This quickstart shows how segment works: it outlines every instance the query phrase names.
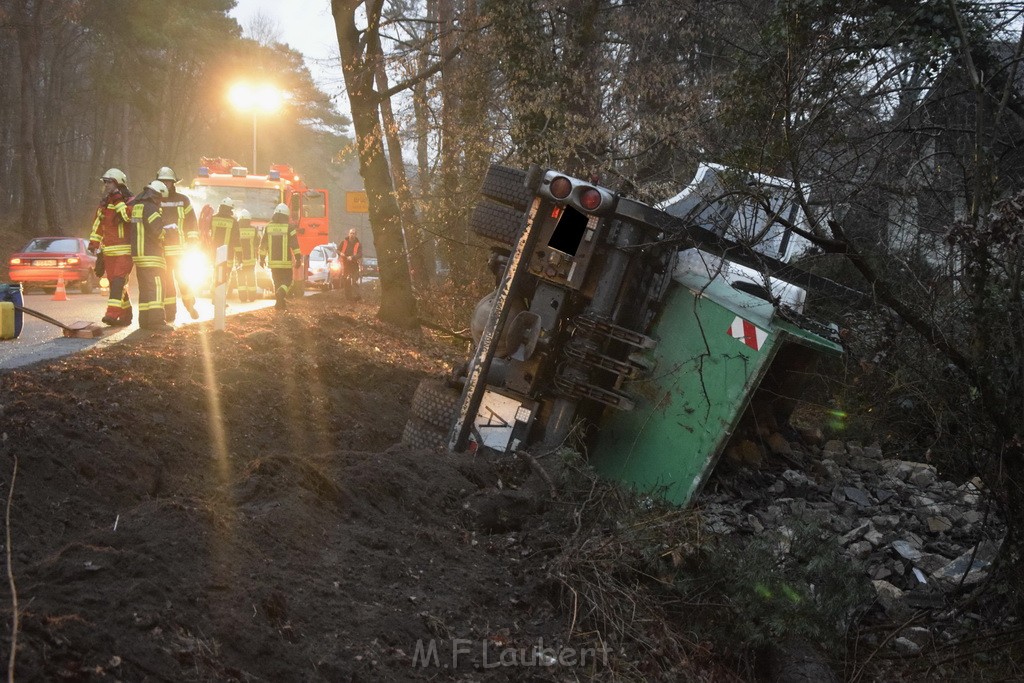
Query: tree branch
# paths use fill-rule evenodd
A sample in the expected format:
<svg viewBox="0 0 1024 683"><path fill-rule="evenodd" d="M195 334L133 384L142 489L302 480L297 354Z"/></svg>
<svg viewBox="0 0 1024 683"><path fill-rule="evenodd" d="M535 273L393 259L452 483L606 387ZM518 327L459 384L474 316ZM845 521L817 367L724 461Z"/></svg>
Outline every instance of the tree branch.
<svg viewBox="0 0 1024 683"><path fill-rule="evenodd" d="M455 48L448 54L444 56L435 64L403 81L397 83L378 95L379 100L392 97L398 93L408 89L438 73L442 68L460 54L461 48Z"/></svg>

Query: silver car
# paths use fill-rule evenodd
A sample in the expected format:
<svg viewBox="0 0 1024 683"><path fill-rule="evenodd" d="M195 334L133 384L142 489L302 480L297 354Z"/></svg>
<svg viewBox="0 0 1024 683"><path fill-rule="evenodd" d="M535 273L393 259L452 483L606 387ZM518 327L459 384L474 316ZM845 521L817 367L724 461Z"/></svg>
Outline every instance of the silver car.
<svg viewBox="0 0 1024 683"><path fill-rule="evenodd" d="M331 275L330 264L337 256L337 249L334 242L317 246L312 250L309 256L307 271L307 286L329 289L331 285Z"/></svg>

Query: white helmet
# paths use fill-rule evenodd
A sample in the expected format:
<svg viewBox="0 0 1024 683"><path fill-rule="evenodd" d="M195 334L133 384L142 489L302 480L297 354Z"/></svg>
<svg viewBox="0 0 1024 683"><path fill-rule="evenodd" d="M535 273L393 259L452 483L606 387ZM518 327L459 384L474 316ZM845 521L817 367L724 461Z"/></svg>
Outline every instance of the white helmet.
<svg viewBox="0 0 1024 683"><path fill-rule="evenodd" d="M275 213L279 213L288 216L289 214L289 209L286 203L279 203L275 208Z"/></svg>
<svg viewBox="0 0 1024 683"><path fill-rule="evenodd" d="M249 211L243 208L244 209L239 209L236 213L236 218L239 220L251 220L251 215Z"/></svg>
<svg viewBox="0 0 1024 683"><path fill-rule="evenodd" d="M163 198L167 198L169 194L168 188L162 181L158 180L153 180L147 187L159 193Z"/></svg>
<svg viewBox="0 0 1024 683"><path fill-rule="evenodd" d="M175 174L171 168L164 166L166 167L161 167L158 171L156 178L162 181L169 181L175 183L179 182L179 179L177 179Z"/></svg>
<svg viewBox="0 0 1024 683"><path fill-rule="evenodd" d="M229 197L224 197L220 202L220 206L226 206L230 208L234 208L234 200Z"/></svg>
<svg viewBox="0 0 1024 683"><path fill-rule="evenodd" d="M101 176L101 180L105 180L109 179L114 181L121 185L127 185L127 178L125 173L119 169L115 168L110 168Z"/></svg>

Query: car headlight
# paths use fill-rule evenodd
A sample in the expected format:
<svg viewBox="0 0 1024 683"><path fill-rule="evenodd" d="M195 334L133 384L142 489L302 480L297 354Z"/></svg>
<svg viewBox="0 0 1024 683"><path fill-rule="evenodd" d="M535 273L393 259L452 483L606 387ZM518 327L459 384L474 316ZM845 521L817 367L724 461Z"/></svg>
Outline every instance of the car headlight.
<svg viewBox="0 0 1024 683"><path fill-rule="evenodd" d="M198 250L187 250L182 256L179 265L179 274L185 284L194 290L205 287L209 282L212 276L212 268L209 259L206 254Z"/></svg>

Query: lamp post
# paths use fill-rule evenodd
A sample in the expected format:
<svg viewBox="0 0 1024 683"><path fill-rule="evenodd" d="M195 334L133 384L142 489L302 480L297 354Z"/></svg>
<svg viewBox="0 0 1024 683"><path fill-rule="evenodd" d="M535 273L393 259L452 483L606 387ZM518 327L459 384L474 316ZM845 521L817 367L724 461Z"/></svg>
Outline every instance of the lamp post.
<svg viewBox="0 0 1024 683"><path fill-rule="evenodd" d="M257 156L257 120L260 113L268 114L277 111L286 95L270 84L254 85L245 82L236 84L230 89L228 97L232 105L239 111L252 113L252 140L253 150L252 155L253 173L258 173Z"/></svg>

